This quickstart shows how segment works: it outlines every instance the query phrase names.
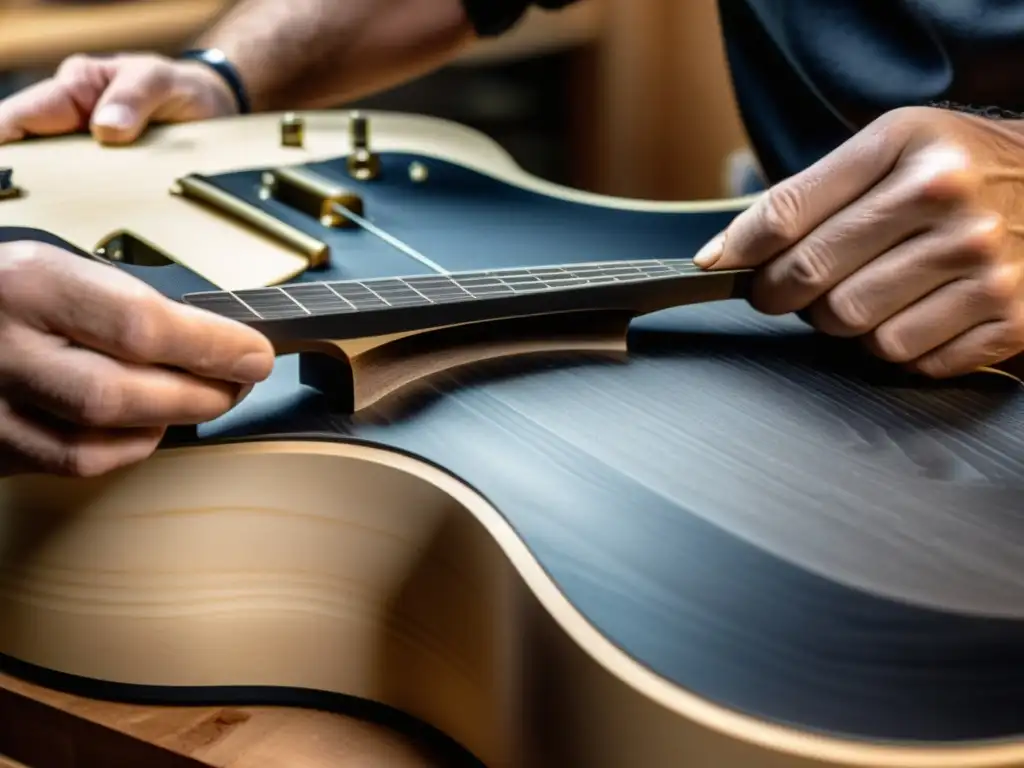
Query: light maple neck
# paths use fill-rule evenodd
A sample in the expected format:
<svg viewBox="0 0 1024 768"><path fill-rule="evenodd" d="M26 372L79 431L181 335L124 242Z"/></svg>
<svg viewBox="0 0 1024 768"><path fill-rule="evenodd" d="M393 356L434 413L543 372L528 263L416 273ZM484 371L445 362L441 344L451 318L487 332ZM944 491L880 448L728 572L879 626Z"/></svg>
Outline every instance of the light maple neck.
<svg viewBox="0 0 1024 768"><path fill-rule="evenodd" d="M211 291L186 294L181 301L263 330L271 336L350 338L372 332L390 332L514 315L586 310L616 309L642 313L670 306L738 296L735 282L738 272L707 272L694 265L690 259L656 260L647 259L367 279L293 283L280 286L232 291Z"/></svg>

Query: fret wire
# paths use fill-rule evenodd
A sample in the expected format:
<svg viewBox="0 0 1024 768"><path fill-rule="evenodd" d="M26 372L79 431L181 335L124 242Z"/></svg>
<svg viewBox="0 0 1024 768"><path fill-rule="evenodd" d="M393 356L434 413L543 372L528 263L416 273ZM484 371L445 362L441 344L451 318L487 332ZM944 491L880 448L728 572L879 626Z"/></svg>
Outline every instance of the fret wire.
<svg viewBox="0 0 1024 768"><path fill-rule="evenodd" d="M243 306L255 315L257 319L263 320L265 318L251 306L238 296L236 292L230 291L226 291L230 295Z"/></svg>
<svg viewBox="0 0 1024 768"><path fill-rule="evenodd" d="M449 281L450 283L464 292L471 298L475 299L476 297L474 294L462 286L457 278L453 276L449 275L444 275L445 279Z"/></svg>
<svg viewBox="0 0 1024 768"><path fill-rule="evenodd" d="M510 290L515 294L515 288L507 283L504 278L500 277L495 278L504 286Z"/></svg>
<svg viewBox="0 0 1024 768"><path fill-rule="evenodd" d="M284 295L288 298L308 315L312 315L312 312L307 308L287 291L280 287L278 287L278 291Z"/></svg>
<svg viewBox="0 0 1024 768"><path fill-rule="evenodd" d="M424 282L419 282L418 275L410 278L380 278L363 281L338 281L321 283L349 305L355 307L352 301L338 292L333 285L357 285L388 306L392 306L386 297L396 294L396 289L402 287L412 291L427 301L434 301L424 291L417 287L417 282L428 291L432 288L456 288L471 298L475 298L476 294L471 288L445 276L425 276ZM561 268L545 270L547 274L566 276L543 279L535 275L529 275L530 281L511 282L506 278L498 276L490 277L485 274L476 275L468 280L485 280L494 281L514 291L520 290L525 286L536 287L542 290L555 289L563 285L576 283L591 284L595 282L594 278ZM609 282L635 281L658 275L632 274L624 275L602 275ZM397 283L392 287L379 284L388 282ZM669 271L662 276L669 277L675 274ZM290 299L298 304L294 297L289 295ZM425 281L431 281L429 285L424 285Z"/></svg>
<svg viewBox="0 0 1024 768"><path fill-rule="evenodd" d="M426 300L430 305L436 303L412 285L404 278L399 277L398 280L404 285Z"/></svg>
<svg viewBox="0 0 1024 768"><path fill-rule="evenodd" d="M328 282L324 281L321 281L321 284L326 286L330 291L343 301L354 310L359 311L355 304L340 293Z"/></svg>
<svg viewBox="0 0 1024 768"><path fill-rule="evenodd" d="M354 281L354 283L360 286L365 289L371 293L375 296L387 306L390 307L392 306L384 297L379 294L373 289L366 285L361 281ZM390 279L389 277L384 279Z"/></svg>
<svg viewBox="0 0 1024 768"><path fill-rule="evenodd" d="M335 287L350 284L358 286L388 307L394 306L386 297L399 288L407 289L429 303L437 303L429 294L431 288L453 288L473 299L488 296L507 295L505 289L514 293L523 293L535 290L553 290L563 286L586 285L602 282L625 282L676 275L698 274L703 271L685 259L653 259L587 263L570 266L548 266L492 270L392 278L375 278L363 281L321 281L315 284L323 286L353 310L359 311L359 307ZM241 296L249 291L224 291L254 316L261 320L266 318ZM311 310L284 288L276 288L306 314L312 314ZM492 283L476 287L474 283Z"/></svg>
<svg viewBox="0 0 1024 768"><path fill-rule="evenodd" d="M679 260L675 265L663 260L640 260L579 265L573 265L573 273L582 278L589 275L615 277L615 273L626 269L632 274L644 274L659 267L674 273L673 265L684 268L690 265L684 260ZM491 270L476 272L452 273L457 279L461 275L460 282L487 278L505 280L501 273L510 276L536 278L540 274L548 274L559 271L560 267L547 267L515 268L504 270ZM413 277L416 281L427 280L445 279L448 277L428 275ZM695 267L692 271L699 271Z"/></svg>

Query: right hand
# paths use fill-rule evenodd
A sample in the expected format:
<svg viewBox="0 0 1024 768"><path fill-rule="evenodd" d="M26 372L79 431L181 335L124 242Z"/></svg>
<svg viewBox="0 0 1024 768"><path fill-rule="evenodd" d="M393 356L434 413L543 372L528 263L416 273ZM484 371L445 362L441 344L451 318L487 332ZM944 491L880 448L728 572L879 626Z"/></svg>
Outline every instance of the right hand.
<svg viewBox="0 0 1024 768"><path fill-rule="evenodd" d="M0 145L30 136L46 136L72 133L88 128L99 142L109 144L126 144L135 141L149 123L169 123L195 121L237 113L237 105L230 89L218 74L200 62L178 61L155 54L122 54L113 57L71 56L60 65L53 77L34 84L0 101Z"/></svg>
<svg viewBox="0 0 1024 768"><path fill-rule="evenodd" d="M269 376L275 359L271 344L262 334L243 325L167 298L141 281L117 269L38 242L0 243L0 476L29 470L69 476L97 476L147 458L157 447L168 425L203 423L232 409L253 384Z"/></svg>

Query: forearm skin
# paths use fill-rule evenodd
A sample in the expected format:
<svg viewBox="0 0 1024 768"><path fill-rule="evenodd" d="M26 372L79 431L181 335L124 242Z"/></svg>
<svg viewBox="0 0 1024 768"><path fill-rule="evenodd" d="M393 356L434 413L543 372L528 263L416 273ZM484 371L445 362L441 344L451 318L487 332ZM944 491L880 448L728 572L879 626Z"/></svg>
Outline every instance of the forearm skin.
<svg viewBox="0 0 1024 768"><path fill-rule="evenodd" d="M449 62L474 36L460 0L241 0L196 42L199 47L220 48L238 69L248 91L253 111L328 107L347 102L415 78Z"/></svg>

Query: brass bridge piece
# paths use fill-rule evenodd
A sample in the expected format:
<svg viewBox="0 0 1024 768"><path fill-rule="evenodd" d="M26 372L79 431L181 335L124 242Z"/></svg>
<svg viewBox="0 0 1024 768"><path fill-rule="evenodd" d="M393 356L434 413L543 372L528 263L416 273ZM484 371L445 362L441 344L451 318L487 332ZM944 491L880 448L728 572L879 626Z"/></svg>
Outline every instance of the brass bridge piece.
<svg viewBox="0 0 1024 768"><path fill-rule="evenodd" d="M370 149L370 128L368 118L359 112L353 112L350 116L349 126L351 151L347 158L347 168L350 175L360 181L370 181L378 178L381 171L380 157Z"/></svg>
<svg viewBox="0 0 1024 768"><path fill-rule="evenodd" d="M13 179L13 168L7 167L0 167L0 201L7 199L11 199L22 196L22 189L15 185Z"/></svg>
<svg viewBox="0 0 1024 768"><path fill-rule="evenodd" d="M273 198L319 220L323 226L333 228L356 228L359 224L345 215L346 210L362 218L364 211L363 200L355 193L304 167L285 167L263 173L260 195L263 199Z"/></svg>
<svg viewBox="0 0 1024 768"><path fill-rule="evenodd" d="M171 193L201 204L215 211L233 218L280 242L300 253L307 258L311 267L320 267L328 262L330 250L327 244L249 203L215 186L198 174L191 174L177 180L171 189Z"/></svg>
<svg viewBox="0 0 1024 768"><path fill-rule="evenodd" d="M99 242L92 252L100 257L109 261L134 265L159 267L177 263L173 259L150 242L132 232L124 230L117 230Z"/></svg>

